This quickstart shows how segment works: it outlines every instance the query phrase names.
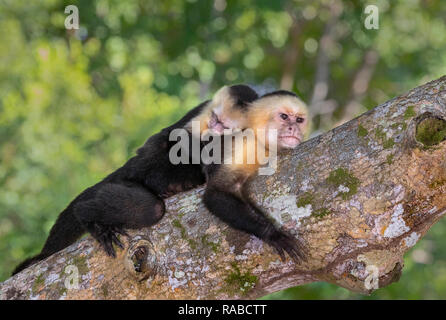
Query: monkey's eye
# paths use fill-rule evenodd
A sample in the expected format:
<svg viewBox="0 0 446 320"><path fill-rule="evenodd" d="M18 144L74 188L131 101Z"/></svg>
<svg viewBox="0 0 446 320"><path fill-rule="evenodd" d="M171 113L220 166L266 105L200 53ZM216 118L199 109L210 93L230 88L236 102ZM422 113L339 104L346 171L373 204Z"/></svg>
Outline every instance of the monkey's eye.
<svg viewBox="0 0 446 320"><path fill-rule="evenodd" d="M287 120L288 119L288 115L287 114L281 113L280 116L283 120Z"/></svg>
<svg viewBox="0 0 446 320"><path fill-rule="evenodd" d="M305 119L301 117L297 117L296 120L297 123L303 123Z"/></svg>

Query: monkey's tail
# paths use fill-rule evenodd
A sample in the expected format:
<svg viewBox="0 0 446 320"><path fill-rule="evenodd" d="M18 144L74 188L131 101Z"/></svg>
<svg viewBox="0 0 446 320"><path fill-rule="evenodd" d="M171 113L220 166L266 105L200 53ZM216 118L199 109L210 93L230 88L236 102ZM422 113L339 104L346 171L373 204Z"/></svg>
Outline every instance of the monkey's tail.
<svg viewBox="0 0 446 320"><path fill-rule="evenodd" d="M67 247L76 241L85 231L85 229L74 215L73 212L73 203L72 203L63 211L62 211L51 230L43 248L39 254L33 257L27 259L18 265L13 272L12 276L31 265L50 256L51 255Z"/></svg>
<svg viewBox="0 0 446 320"><path fill-rule="evenodd" d="M13 276L26 268L31 265L45 258L43 257L41 257L39 253L38 255L35 256L27 259L25 260L16 267L12 273Z"/></svg>

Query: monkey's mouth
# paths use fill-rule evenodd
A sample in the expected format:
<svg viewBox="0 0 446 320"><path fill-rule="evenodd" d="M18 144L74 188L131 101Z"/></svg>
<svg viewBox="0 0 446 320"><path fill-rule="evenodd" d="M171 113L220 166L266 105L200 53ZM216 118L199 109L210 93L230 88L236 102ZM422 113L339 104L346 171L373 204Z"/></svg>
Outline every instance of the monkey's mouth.
<svg viewBox="0 0 446 320"><path fill-rule="evenodd" d="M283 144L287 146L294 147L298 145L301 141L302 140L298 137L294 136L279 136L279 138Z"/></svg>
<svg viewBox="0 0 446 320"><path fill-rule="evenodd" d="M220 134L223 133L224 129L231 129L223 123L217 116L214 112L212 112L211 117L208 124L209 129L215 132Z"/></svg>

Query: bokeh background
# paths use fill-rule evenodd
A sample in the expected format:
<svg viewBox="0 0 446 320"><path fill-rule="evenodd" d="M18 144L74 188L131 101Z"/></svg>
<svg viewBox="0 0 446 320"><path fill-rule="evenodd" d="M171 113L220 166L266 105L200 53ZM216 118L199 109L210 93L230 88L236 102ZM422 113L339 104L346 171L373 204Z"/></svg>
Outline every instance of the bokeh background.
<svg viewBox="0 0 446 320"><path fill-rule="evenodd" d="M0 4L0 281L6 279L16 264L26 257L38 252L58 214L79 193L123 164L150 135L184 115L186 111L209 97L223 84L248 83L263 92L278 88L293 90L309 104L314 118L313 135L326 131L395 96L423 83L446 74L446 1L436 0L349 1L263 0L138 0L126 1L114 0L80 1L42 0L38 1L2 0ZM406 255L402 280L367 297L324 283L317 283L289 289L266 297L289 299L446 299L446 220L433 227L426 237ZM365 7L368 3L379 7L379 30L368 30L364 27ZM80 30L66 30L64 8L72 3L79 8Z"/></svg>

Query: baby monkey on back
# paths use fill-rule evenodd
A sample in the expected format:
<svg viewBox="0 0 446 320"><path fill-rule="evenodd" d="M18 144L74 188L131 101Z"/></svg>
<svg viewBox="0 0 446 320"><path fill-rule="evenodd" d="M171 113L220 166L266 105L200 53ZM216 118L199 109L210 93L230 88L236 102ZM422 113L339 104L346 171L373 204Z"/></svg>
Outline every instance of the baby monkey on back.
<svg viewBox="0 0 446 320"><path fill-rule="evenodd" d="M117 235L126 234L125 229L137 229L153 225L161 219L165 212L163 199L180 192L188 190L205 183L205 178L200 164L193 164L185 163L173 164L169 157L169 151L176 142L169 139L171 132L175 129L188 127L191 120L197 117L205 129L209 129L217 133L221 132L225 128L238 128L243 129L243 110L247 108L249 103L258 97L255 91L244 85L235 85L221 88L210 101L206 101L190 111L180 120L149 138L142 147L137 150L137 155L131 158L120 168L95 185L85 190L72 201L60 214L51 230L42 250L39 254L24 261L14 270L14 274L35 263L70 245L86 232L90 233L101 245L109 256L115 256L114 244L122 248L123 246Z"/></svg>
<svg viewBox="0 0 446 320"><path fill-rule="evenodd" d="M283 260L285 251L294 261L299 262L305 259L305 247L298 239L278 228L266 217L264 212L249 198L247 184L256 174L261 164L267 162L272 150L292 149L302 142L308 127L308 114L306 106L294 93L280 90L265 95L249 104L245 112L246 125L254 135L254 139L242 139L243 156L241 162L233 158L237 153L235 139L244 132L237 132L233 134L233 143L229 148L222 143L222 157L225 161L220 164L211 164L203 166L207 180L207 185L204 196L204 202L208 210L230 226L256 236L269 244L276 249ZM259 147L264 149L262 153L257 151ZM255 159L251 164L248 159Z"/></svg>

